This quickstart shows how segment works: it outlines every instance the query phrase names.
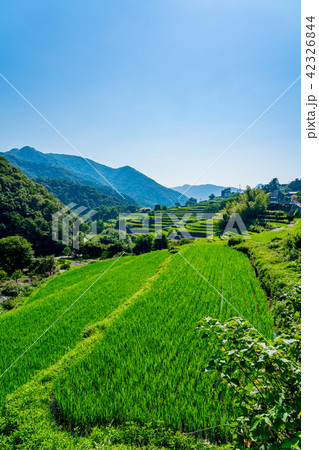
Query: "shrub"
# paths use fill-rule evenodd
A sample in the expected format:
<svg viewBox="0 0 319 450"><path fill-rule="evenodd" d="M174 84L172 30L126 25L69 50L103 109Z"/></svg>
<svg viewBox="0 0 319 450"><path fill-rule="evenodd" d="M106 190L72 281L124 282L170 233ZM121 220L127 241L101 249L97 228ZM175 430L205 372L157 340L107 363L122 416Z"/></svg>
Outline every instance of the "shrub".
<svg viewBox="0 0 319 450"><path fill-rule="evenodd" d="M135 245L133 249L133 253L138 255L139 254L150 252L152 250L154 238L149 234L146 235L142 235L137 238L135 242Z"/></svg>
<svg viewBox="0 0 319 450"><path fill-rule="evenodd" d="M184 238L182 238L176 241L174 241L174 246L180 246L194 242L190 239Z"/></svg>
<svg viewBox="0 0 319 450"><path fill-rule="evenodd" d="M237 417L233 417L230 424L234 431L233 436L236 444L235 448L273 449L284 448L291 448L300 449L300 431L301 421L300 417L301 401L300 395L301 383L300 360L300 327L295 327L293 339L276 338L273 344L263 342L258 331L239 318L231 318L223 325L216 319L207 318L201 328L214 353L207 367L206 372L219 373L219 378L215 386L220 389L221 396L226 391L233 396L232 406ZM216 344L219 349L216 353Z"/></svg>
<svg viewBox="0 0 319 450"><path fill-rule="evenodd" d="M56 266L54 256L53 254L52 256L42 257L44 258L39 258L33 261L33 262L30 266L30 270L32 275L46 276L50 275L55 272Z"/></svg>
<svg viewBox="0 0 319 450"><path fill-rule="evenodd" d="M107 249L107 245L97 242L85 242L87 243L81 245L80 247L80 251L82 254L83 258L87 259L90 258L97 258L101 257L102 253Z"/></svg>
<svg viewBox="0 0 319 450"><path fill-rule="evenodd" d="M244 240L243 236L238 234L234 234L233 236L232 234L228 240L228 246L235 246L243 242Z"/></svg>
<svg viewBox="0 0 319 450"><path fill-rule="evenodd" d="M5 270L1 269L0 270L0 282L2 282L8 279L8 275Z"/></svg>
<svg viewBox="0 0 319 450"><path fill-rule="evenodd" d="M124 251L128 249L128 248L127 244L122 243L118 241L107 245L101 256L101 259L111 258L115 256L116 255L120 254Z"/></svg>
<svg viewBox="0 0 319 450"><path fill-rule="evenodd" d="M161 233L160 237L156 237L154 240L153 246L153 250L158 250L167 249L169 245L169 241L166 234L162 233Z"/></svg>
<svg viewBox="0 0 319 450"><path fill-rule="evenodd" d="M250 225L248 229L251 232L260 233L264 231L266 229L263 226L256 224L252 225Z"/></svg>
<svg viewBox="0 0 319 450"><path fill-rule="evenodd" d="M7 283L1 288L1 294L5 296L12 297L17 297L24 289L21 285L17 284Z"/></svg>
<svg viewBox="0 0 319 450"><path fill-rule="evenodd" d="M17 283L17 280L23 277L23 272L20 270L15 270L13 274L12 275L12 279L16 281Z"/></svg>
<svg viewBox="0 0 319 450"><path fill-rule="evenodd" d="M66 270L70 269L71 262L67 261L69 262L64 262L60 267L61 270Z"/></svg>

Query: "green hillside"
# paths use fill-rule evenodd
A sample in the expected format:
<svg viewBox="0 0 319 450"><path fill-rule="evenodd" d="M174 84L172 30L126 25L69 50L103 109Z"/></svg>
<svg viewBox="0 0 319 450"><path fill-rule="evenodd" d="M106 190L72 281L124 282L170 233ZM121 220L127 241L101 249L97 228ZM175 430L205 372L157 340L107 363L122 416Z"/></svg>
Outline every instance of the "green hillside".
<svg viewBox="0 0 319 450"><path fill-rule="evenodd" d="M121 259L115 263L111 260L89 265L56 277L37 292L30 297L26 306L6 314L0 318L0 349L1 373L40 335L95 281L102 275L101 280L93 286L87 294L77 302L73 308L59 320L52 330L46 334L36 346L0 380L0 391L2 397L30 379L37 370L45 368L54 363L79 341L82 332L85 327L103 319L138 290L147 279L154 274L159 264L168 256L167 252L158 252L154 254L143 255L139 258L129 257ZM11 336L9 346L7 336Z"/></svg>
<svg viewBox="0 0 319 450"><path fill-rule="evenodd" d="M204 316L211 315L223 320L234 315L234 310L226 303L221 307L221 296L196 273L180 255L176 254L169 263L165 271L154 283L151 290L138 298L105 332L102 340L92 351L88 357L83 359L57 380L54 391L60 420L84 428L99 423L135 421L145 423L163 420L166 425L177 430L193 431L227 421L227 412L211 401L211 391L216 379L203 375L207 353L202 350L201 336L195 330L197 324ZM258 284L247 258L234 250L215 245L197 243L184 250L183 254L214 286L230 302L267 337L272 338L273 334L272 320L268 311L266 296Z"/></svg>
<svg viewBox="0 0 319 450"><path fill-rule="evenodd" d="M90 209L95 209L102 205L107 207L112 206L121 206L125 207L129 204L133 205L137 205L137 203L134 199L127 196L123 200L119 195L119 198L103 193L96 188L78 183L72 181L52 178L46 178L36 177L34 180L45 187L50 193L60 200L63 204L67 205L72 202Z"/></svg>
<svg viewBox="0 0 319 450"><path fill-rule="evenodd" d="M184 202L188 198L184 196L179 200L181 194L160 184L130 166L126 166L115 169L96 162L92 160L86 160L79 156L60 154L45 154L27 146L20 149L16 148L6 152L0 153L14 165L18 167L27 175L31 178L38 177L64 179L85 185L90 185L104 193L112 196L116 198L121 198L117 192L111 188L111 185L121 193L133 198L142 206L148 206L153 207L156 203L165 204L168 206L174 205L176 201Z"/></svg>
<svg viewBox="0 0 319 450"><path fill-rule="evenodd" d="M234 315L234 310L225 302L221 303L221 297L185 260L189 260L200 273L259 330L269 338L273 337L273 321L268 308L266 295L260 287L246 255L220 244L198 242L180 248L181 254L171 254L165 250L138 256L126 256L117 261L97 262L55 277L31 296L25 306L0 317L0 357L2 374L84 291L85 293L16 364L1 377L0 382L5 410L2 429L10 429L8 443L18 435L20 444L28 442L29 448L53 448L53 442L60 442L59 448L83 448L78 438L62 431L58 423L69 429L88 430L93 425L106 426L110 423L120 427L130 420L140 425L162 420L165 426L176 430L188 431L227 422L230 411L218 403L218 393L211 395L215 378L203 374L208 355L202 347L202 340L196 328L199 320L208 315L225 319ZM213 435L223 440L230 433L225 429ZM22 433L26 426L28 430L27 437ZM13 393L13 397L5 398L7 393ZM188 444L180 448L193 448ZM29 421L29 416L39 418ZM95 280L96 284L86 291Z"/></svg>
<svg viewBox="0 0 319 450"><path fill-rule="evenodd" d="M32 244L36 254L50 254L59 250L60 246L51 239L52 233L52 215L63 207L60 201L55 198L42 186L32 181L18 169L9 163L4 157L0 156L0 238L8 236L17 235L23 236Z"/></svg>

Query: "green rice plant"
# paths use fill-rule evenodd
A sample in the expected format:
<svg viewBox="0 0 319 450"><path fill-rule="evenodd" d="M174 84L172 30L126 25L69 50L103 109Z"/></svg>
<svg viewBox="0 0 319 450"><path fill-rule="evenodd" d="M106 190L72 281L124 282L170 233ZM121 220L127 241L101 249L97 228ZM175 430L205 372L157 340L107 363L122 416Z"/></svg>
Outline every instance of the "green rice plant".
<svg viewBox="0 0 319 450"><path fill-rule="evenodd" d="M162 420L166 426L183 431L191 431L225 423L232 413L232 400L229 396L227 405L221 404L213 389L216 378L203 373L207 359L207 355L196 327L200 320L207 315L218 318L222 321L239 313L269 339L273 338L273 322L268 308L266 295L259 285L246 255L225 246L199 242L193 245L181 247L181 254L173 255L166 269L154 282L150 290L136 299L105 331L104 335L89 354L73 365L55 381L54 395L57 419L64 424L86 430L90 427L107 423L122 424L129 421L145 424ZM227 435L227 428L218 428L213 437ZM188 260L197 270L190 266Z"/></svg>
<svg viewBox="0 0 319 450"><path fill-rule="evenodd" d="M76 269L71 269L67 272L54 278L32 295L28 303L21 308L10 312L0 317L0 384L0 400L4 399L6 395L22 384L27 382L38 370L43 369L54 363L73 347L81 338L81 333L84 327L91 325L105 318L136 292L155 272L159 265L170 255L166 250L146 255L124 257L117 261L113 260L104 262L99 262Z"/></svg>

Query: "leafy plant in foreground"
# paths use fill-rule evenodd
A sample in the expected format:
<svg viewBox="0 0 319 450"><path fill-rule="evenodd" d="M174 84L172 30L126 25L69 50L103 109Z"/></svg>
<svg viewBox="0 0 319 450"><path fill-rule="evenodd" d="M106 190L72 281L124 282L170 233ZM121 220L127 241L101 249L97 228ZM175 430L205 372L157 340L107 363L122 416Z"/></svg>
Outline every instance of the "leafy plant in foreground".
<svg viewBox="0 0 319 450"><path fill-rule="evenodd" d="M204 333L204 338L208 340L208 344L215 349L217 342L218 350L211 358L205 372L219 373L219 378L215 384L216 389L225 386L228 396L232 396L234 409L239 412L239 416L232 419L234 434L234 440L239 448L250 448L263 450L285 448L300 449L300 385L301 381L300 362L300 329L296 327L294 338L290 339L276 338L273 344L266 345L261 339L257 331L240 318L231 318L222 325L217 319L207 318L200 327Z"/></svg>

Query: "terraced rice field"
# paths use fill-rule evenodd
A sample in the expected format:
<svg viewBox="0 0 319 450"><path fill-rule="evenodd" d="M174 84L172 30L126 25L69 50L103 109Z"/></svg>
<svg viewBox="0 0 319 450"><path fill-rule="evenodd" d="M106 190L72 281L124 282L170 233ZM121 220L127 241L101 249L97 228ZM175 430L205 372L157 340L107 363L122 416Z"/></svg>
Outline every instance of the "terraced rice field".
<svg viewBox="0 0 319 450"><path fill-rule="evenodd" d="M209 354L203 348L203 342L196 328L198 321L209 315L223 320L231 316L238 316L238 311L268 338L273 338L273 323L268 308L265 294L259 285L247 257L243 254L227 247L210 243L198 243L182 247L181 254L172 255L165 269L153 283L151 288L142 293L119 317L106 328L103 336L90 353L69 369L56 380L53 394L56 402L58 420L85 429L92 425L112 422L116 424L132 420L141 423L162 420L165 424L175 429L190 430L199 429L227 422L231 406L231 398L227 399L230 407L218 403L218 393L212 390L216 377L203 373ZM209 282L205 281L194 269L195 267ZM226 300L236 307L236 312ZM220 293L225 297L223 302ZM222 434L228 432L223 429Z"/></svg>
<svg viewBox="0 0 319 450"><path fill-rule="evenodd" d="M6 395L22 384L26 383L38 370L48 367L59 359L81 339L81 333L85 327L103 319L141 288L148 278L154 275L158 267L169 255L165 250L135 257L124 257L117 261L113 260L91 264L71 271L56 277L50 281L30 298L26 306L8 313L0 317L0 375L14 363L33 342L78 299L72 308L64 314L32 348L9 370L0 378L0 400L4 399ZM89 291L85 292L94 281L96 282Z"/></svg>

